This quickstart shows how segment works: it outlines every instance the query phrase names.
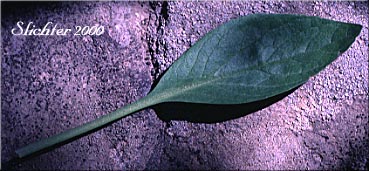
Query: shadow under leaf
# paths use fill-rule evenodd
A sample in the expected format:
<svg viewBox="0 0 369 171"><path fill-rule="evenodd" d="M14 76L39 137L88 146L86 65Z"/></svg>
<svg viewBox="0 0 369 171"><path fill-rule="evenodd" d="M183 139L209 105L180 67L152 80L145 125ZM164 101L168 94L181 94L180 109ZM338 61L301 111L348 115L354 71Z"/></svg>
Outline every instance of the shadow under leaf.
<svg viewBox="0 0 369 171"><path fill-rule="evenodd" d="M230 105L223 105L205 104L193 103L175 102L171 102L159 104L152 107L160 119L167 122L173 120L179 120L197 123L214 123L221 122L242 117L249 114L265 108L277 102L290 94L300 87L300 85L288 91L272 97L262 100L249 103Z"/></svg>

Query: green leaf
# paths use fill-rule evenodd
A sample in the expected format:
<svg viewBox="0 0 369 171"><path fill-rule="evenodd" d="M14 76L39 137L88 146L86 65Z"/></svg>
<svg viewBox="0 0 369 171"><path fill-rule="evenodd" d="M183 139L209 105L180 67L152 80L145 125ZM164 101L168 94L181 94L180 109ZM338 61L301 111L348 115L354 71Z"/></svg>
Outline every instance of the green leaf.
<svg viewBox="0 0 369 171"><path fill-rule="evenodd" d="M200 40L176 61L161 79L152 93L157 94L164 94L163 101L220 104L236 104L252 102L273 96L289 90L307 81L309 77L317 73L334 60L351 45L361 30L361 26L331 21L314 17L291 15L266 15L260 14L243 17L233 20L213 30Z"/></svg>
<svg viewBox="0 0 369 171"><path fill-rule="evenodd" d="M313 17L296 15L272 14L257 14L242 17L232 20L208 33L186 52L168 69L152 92L138 101L118 110L79 127L67 131L16 150L19 157L23 157L82 135L115 121L127 115L159 103L168 102L181 102L215 104L236 104L247 103L262 100L288 91L305 82L312 76L316 74L337 58L340 54L347 50L361 31L362 26Z"/></svg>

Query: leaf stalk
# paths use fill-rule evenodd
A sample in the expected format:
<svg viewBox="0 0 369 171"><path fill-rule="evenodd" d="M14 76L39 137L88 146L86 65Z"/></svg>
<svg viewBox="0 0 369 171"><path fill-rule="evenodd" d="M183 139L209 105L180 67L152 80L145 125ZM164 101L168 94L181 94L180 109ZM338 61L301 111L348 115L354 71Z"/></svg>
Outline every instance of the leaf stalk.
<svg viewBox="0 0 369 171"><path fill-rule="evenodd" d="M141 110L150 106L157 104L154 96L148 95L135 102L125 106L115 111L101 117L95 120L89 122L77 127L68 130L50 137L41 140L30 144L24 147L20 148L15 151L19 158L23 158L30 155L34 154L52 147L56 146L60 144L66 143L70 140L80 137L92 131L96 131L105 126L133 113Z"/></svg>

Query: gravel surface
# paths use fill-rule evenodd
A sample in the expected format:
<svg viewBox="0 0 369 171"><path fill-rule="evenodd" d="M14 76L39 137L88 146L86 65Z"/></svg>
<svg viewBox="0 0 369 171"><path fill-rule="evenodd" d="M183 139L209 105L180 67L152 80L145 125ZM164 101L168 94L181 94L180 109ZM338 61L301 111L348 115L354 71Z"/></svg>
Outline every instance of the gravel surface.
<svg viewBox="0 0 369 171"><path fill-rule="evenodd" d="M56 3L30 2L20 5L16 2L2 2L2 17L1 26L2 42L1 71L1 122L2 156L1 160L3 165L13 157L15 149L44 137L50 136L99 117L136 100L148 93L154 81L187 49L206 33L217 26L233 18L254 13L287 13L312 15L335 20L360 24L365 27L351 48L325 69L284 99L264 109L240 118L214 124L194 123L183 121L163 121L158 118L154 110L148 109L127 117L99 131L49 152L14 165L13 169L25 170L36 169L115 169L133 170L174 169L349 169L369 169L368 105L368 2L98 2L60 2ZM77 25L104 25L106 30L102 36L47 36L43 37L31 36L12 36L10 31L20 19L25 22L33 21L37 25L43 25L50 20L66 27L73 27Z"/></svg>

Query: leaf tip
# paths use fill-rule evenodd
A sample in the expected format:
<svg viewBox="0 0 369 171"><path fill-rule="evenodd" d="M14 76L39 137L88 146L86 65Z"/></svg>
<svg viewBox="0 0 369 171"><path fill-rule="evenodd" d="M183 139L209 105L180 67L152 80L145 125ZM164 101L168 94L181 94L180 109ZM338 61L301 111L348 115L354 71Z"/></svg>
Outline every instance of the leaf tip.
<svg viewBox="0 0 369 171"><path fill-rule="evenodd" d="M358 24L351 24L351 29L350 30L352 34L356 37L360 34L363 27L362 25Z"/></svg>

